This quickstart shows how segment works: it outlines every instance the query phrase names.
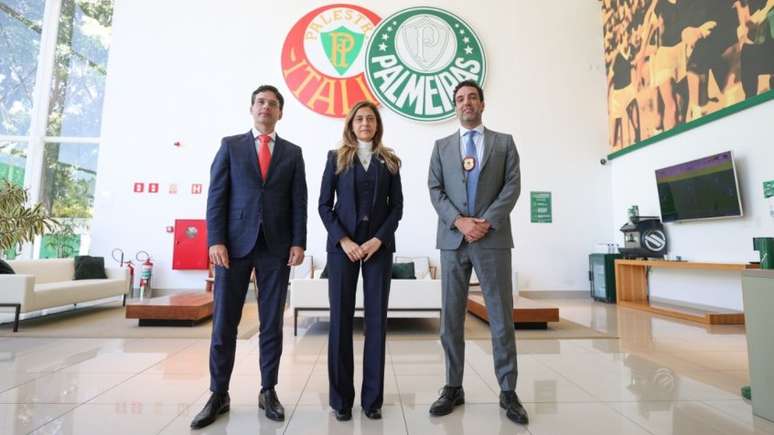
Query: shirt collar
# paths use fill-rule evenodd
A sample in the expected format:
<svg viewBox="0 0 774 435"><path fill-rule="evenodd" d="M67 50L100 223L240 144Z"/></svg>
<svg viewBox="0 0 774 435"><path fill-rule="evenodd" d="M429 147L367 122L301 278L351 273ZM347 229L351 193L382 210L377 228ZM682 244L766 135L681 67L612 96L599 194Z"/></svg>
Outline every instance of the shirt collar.
<svg viewBox="0 0 774 435"><path fill-rule="evenodd" d="M460 137L464 137L468 132L472 130L477 132L481 137L483 137L484 129L483 125L481 123L480 125L472 129L467 129L463 127L460 127Z"/></svg>
<svg viewBox="0 0 774 435"><path fill-rule="evenodd" d="M358 151L368 151L368 152L372 151L373 146L373 142L365 142L358 140Z"/></svg>
<svg viewBox="0 0 774 435"><path fill-rule="evenodd" d="M258 140L258 137L262 134L263 134L253 127L251 129L254 140ZM268 135L271 139L271 142L276 142L276 131L275 131Z"/></svg>

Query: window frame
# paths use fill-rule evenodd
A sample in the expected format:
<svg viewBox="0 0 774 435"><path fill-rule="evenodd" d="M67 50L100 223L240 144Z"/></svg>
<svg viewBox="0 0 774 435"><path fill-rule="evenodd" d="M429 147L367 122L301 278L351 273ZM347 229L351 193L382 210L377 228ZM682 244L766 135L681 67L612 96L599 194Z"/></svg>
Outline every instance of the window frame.
<svg viewBox="0 0 774 435"><path fill-rule="evenodd" d="M41 201L44 158L46 144L51 143L67 144L65 143L94 144L99 148L101 141L101 136L93 137L51 136L47 135L48 129L49 111L52 89L51 85L56 65L56 52L60 18L63 0L45 0L37 68L32 96L33 101L29 133L25 136L0 135L0 141L9 141L27 143L27 152L24 182L24 187L29 191L29 204L36 204ZM41 249L42 237L38 235L32 243L24 243L20 257L39 259Z"/></svg>

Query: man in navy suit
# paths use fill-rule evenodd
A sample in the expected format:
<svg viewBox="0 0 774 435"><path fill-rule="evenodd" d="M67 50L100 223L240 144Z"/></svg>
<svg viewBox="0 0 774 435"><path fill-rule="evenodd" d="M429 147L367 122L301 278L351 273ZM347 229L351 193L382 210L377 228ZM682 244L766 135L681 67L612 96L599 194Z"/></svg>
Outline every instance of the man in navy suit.
<svg viewBox="0 0 774 435"><path fill-rule="evenodd" d="M277 136L274 126L282 116L284 98L274 86L262 85L252 93L250 111L254 121L254 127L246 133L224 138L211 166L211 176L207 207L208 244L210 261L216 266L213 321L210 355L211 396L204 408L191 423L191 427L197 429L211 424L219 414L228 412L230 405L228 390L235 357L237 330L251 275L254 268L258 285L259 335L261 382L259 406L270 420L284 421L284 410L275 392L282 346L283 317L290 267L302 263L306 243L307 197L304 162L301 148Z"/></svg>

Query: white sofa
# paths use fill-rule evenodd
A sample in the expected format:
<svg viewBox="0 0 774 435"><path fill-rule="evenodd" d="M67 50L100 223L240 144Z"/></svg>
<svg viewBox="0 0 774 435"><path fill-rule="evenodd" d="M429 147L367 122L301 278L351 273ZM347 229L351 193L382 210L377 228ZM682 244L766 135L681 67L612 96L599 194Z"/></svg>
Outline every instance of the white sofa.
<svg viewBox="0 0 774 435"><path fill-rule="evenodd" d="M441 281L434 276L434 270L430 266L428 257L407 257L395 256L394 263L414 262L416 279L393 279L391 283L388 310L388 317L440 317L441 307ZM294 314L294 335L297 335L297 325L299 315L319 316L329 316L328 281L314 276L314 271L310 270L307 274L300 277L296 272L290 282L290 304ZM355 317L363 317L363 302L362 275L359 280L356 294Z"/></svg>
<svg viewBox="0 0 774 435"><path fill-rule="evenodd" d="M51 308L122 295L124 304L129 286L129 274L127 269L116 267L106 267L105 271L108 279L74 280L74 258L67 259L18 260L7 262L14 270L16 274L0 275L0 306L16 308L14 324L14 333L18 330L19 314Z"/></svg>

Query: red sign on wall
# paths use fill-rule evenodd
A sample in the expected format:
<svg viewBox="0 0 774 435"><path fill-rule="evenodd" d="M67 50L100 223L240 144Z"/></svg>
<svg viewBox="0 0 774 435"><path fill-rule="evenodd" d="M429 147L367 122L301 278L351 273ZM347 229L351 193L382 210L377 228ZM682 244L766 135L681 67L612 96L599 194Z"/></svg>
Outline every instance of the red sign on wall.
<svg viewBox="0 0 774 435"><path fill-rule="evenodd" d="M364 75L365 53L368 40L380 19L375 13L359 6L344 4L337 4L320 7L306 14L296 23L288 34L284 43L281 56L282 70L286 83L291 91L305 106L318 113L331 117L344 118L355 103L366 99L379 104L369 89Z"/></svg>
<svg viewBox="0 0 774 435"><path fill-rule="evenodd" d="M149 183L148 186L148 192L151 193L158 193L159 188L159 184L157 183Z"/></svg>
<svg viewBox="0 0 774 435"><path fill-rule="evenodd" d="M142 193L144 190L144 183L135 182L133 185L133 192L136 193Z"/></svg>
<svg viewBox="0 0 774 435"><path fill-rule="evenodd" d="M202 184L192 184L192 188L191 190L192 194L201 194L202 192Z"/></svg>

